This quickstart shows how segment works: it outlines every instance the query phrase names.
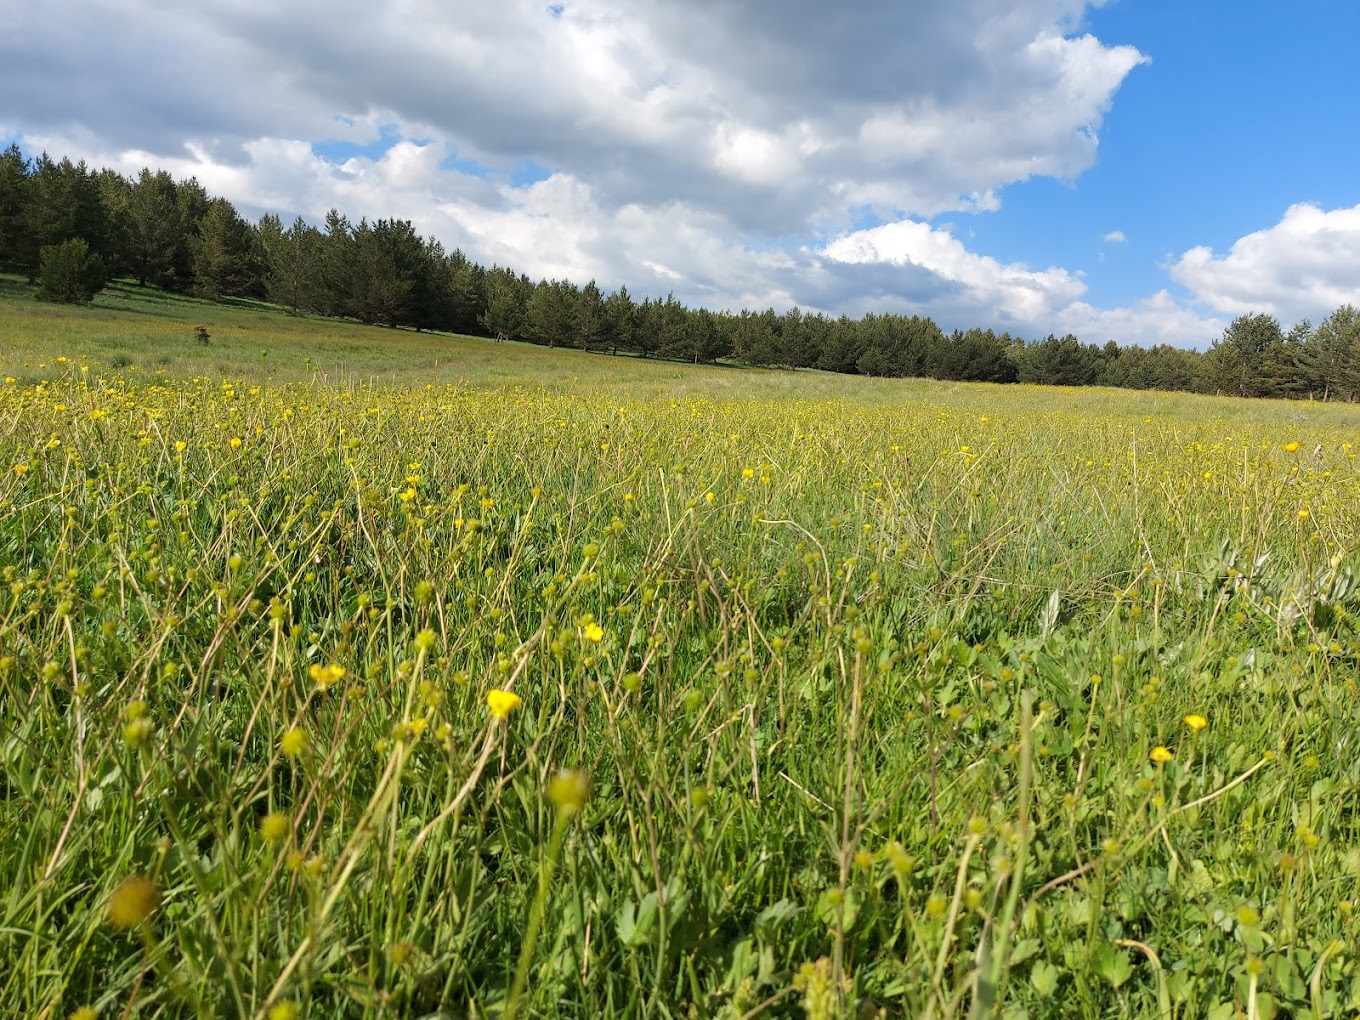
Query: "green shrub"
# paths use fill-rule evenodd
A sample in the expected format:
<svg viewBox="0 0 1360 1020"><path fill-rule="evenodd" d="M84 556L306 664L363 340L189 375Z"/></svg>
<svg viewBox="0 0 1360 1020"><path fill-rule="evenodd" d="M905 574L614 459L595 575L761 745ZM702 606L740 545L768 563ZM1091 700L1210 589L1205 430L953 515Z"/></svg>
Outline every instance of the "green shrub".
<svg viewBox="0 0 1360 1020"><path fill-rule="evenodd" d="M96 253L92 253L84 239L74 238L58 244L44 247L40 253L40 268L37 280L39 288L38 297L43 300L71 304L88 303L106 286L107 276L102 258Z"/></svg>

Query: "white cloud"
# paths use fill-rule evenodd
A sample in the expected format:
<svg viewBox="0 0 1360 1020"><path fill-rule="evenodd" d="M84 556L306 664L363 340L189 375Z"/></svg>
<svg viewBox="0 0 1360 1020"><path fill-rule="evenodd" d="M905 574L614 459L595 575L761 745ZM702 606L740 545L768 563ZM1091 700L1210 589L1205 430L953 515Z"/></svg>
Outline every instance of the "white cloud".
<svg viewBox="0 0 1360 1020"><path fill-rule="evenodd" d="M1278 224L1239 238L1223 256L1204 246L1189 249L1168 268L1173 279L1190 290L1198 300L1217 311L1232 315L1256 312L1273 314L1286 323L1309 316L1316 320L1343 304L1360 305L1360 205L1327 211L1307 202L1290 206Z"/></svg>
<svg viewBox="0 0 1360 1020"><path fill-rule="evenodd" d="M970 251L948 231L915 221L901 221L843 235L825 247L821 254L832 263L900 267L913 271L915 288L923 295L918 305L948 324L986 325L1016 332L1031 339L1049 333L1072 333L1085 341L1102 343L1111 338L1122 344L1204 346L1221 334L1225 324L1177 303L1165 289L1129 308L1100 309L1083 300L1088 288L1081 275L1056 266L1036 271L1022 264L1008 264Z"/></svg>
<svg viewBox="0 0 1360 1020"><path fill-rule="evenodd" d="M338 114L354 120L356 132L381 120L399 125L405 138L437 138L484 162L506 165L525 158L589 181L604 207L681 201L724 214L747 231L784 234L844 223L848 206L869 203L889 214L994 208L1002 186L1041 174L1073 178L1092 164L1102 119L1123 79L1144 57L1129 46L1106 46L1090 35L1068 36L1087 5L1079 0L959 0L946 6L867 0L840 5L794 0L772 6L757 0L577 0L554 17L540 0L448 4L427 0L385 5L362 0L215 0L172 6L156 0L52 0L13 7L0 46L0 115L26 134L91 132L106 147L172 154L189 140L229 162L256 138L319 140L340 133Z"/></svg>
<svg viewBox="0 0 1360 1020"><path fill-rule="evenodd" d="M1127 240L1125 233L1121 230L1114 230L1107 233L1102 236L1102 241L1108 244L1124 244Z"/></svg>
<svg viewBox="0 0 1360 1020"><path fill-rule="evenodd" d="M992 308L1000 321L1031 326L1081 297L1086 288L1080 279L1066 270L1055 268L1034 272L1022 265L1008 265L970 251L950 233L916 221L904 220L844 235L825 247L824 255L833 261L852 264L880 263L916 267L961 290L974 306Z"/></svg>
<svg viewBox="0 0 1360 1020"><path fill-rule="evenodd" d="M212 0L176 7L157 0L53 0L10 7L0 42L0 120L26 144L132 172L147 164L190 176L249 211L299 212L318 222L331 206L356 219L397 216L482 262L509 265L532 276L588 279L715 308L800 306L855 315L874 309L921 311L950 328L984 324L1032 336L1054 331L1125 341L1204 343L1215 325L1162 293L1129 308L1104 310L1088 304L1081 271L1008 264L970 250L948 230L908 218L998 209L1005 186L1037 176L1073 180L1093 164L1105 112L1142 54L1079 32L1087 0L959 0L947 5L868 0L830 6L822 0L636 0L574 0L555 18L541 0L446 4L423 0L384 5L361 0ZM316 153L328 139L366 145L385 135L383 154L328 161ZM545 179L516 187L510 169L528 159L547 169ZM867 205L886 223L868 230L847 230Z"/></svg>

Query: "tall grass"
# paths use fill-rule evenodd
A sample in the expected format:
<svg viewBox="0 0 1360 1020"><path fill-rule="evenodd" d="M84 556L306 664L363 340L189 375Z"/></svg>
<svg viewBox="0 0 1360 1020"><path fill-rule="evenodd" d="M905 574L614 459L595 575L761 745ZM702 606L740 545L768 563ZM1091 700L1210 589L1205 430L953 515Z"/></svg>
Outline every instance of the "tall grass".
<svg viewBox="0 0 1360 1020"><path fill-rule="evenodd" d="M14 351L0 397L0 828L0 1007L15 1015L350 1017L1163 1016L1350 1015L1360 1004L1351 944L1360 841L1356 818L1357 419L1352 409L986 387L877 383L858 398L813 375L788 376L793 393L753 397L771 373L736 376L741 400L696 396L706 378L622 362L635 377L535 387L469 371L462 383L412 370L375 386L297 374L107 370L83 347ZM524 365L536 354L444 338ZM286 359L312 358L301 326Z"/></svg>

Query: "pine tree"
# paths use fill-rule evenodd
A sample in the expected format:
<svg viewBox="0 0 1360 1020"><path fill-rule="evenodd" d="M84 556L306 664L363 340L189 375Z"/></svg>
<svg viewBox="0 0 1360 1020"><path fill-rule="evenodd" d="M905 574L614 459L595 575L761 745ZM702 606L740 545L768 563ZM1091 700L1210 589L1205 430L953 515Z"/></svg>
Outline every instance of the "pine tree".
<svg viewBox="0 0 1360 1020"><path fill-rule="evenodd" d="M185 232L183 212L178 202L175 183L166 171L153 172L143 169L129 191L126 213L126 233L122 261L140 286L154 285L165 286L170 278L177 251Z"/></svg>
<svg viewBox="0 0 1360 1020"><path fill-rule="evenodd" d="M1307 356L1310 384L1320 398L1350 401L1360 400L1360 311L1349 304L1337 309L1322 322L1312 336Z"/></svg>
<svg viewBox="0 0 1360 1020"><path fill-rule="evenodd" d="M524 333L530 339L551 348L571 341L573 334L573 315L576 302L576 290L564 281L552 281L542 280L533 290L525 304L524 319Z"/></svg>
<svg viewBox="0 0 1360 1020"><path fill-rule="evenodd" d="M102 258L92 251L83 238L72 238L58 244L46 246L40 252L37 278L39 299L62 303L89 303L106 284L105 270Z"/></svg>
<svg viewBox="0 0 1360 1020"><path fill-rule="evenodd" d="M574 340L577 346L587 350L593 349L601 345L605 337L606 327L606 318L604 301L596 282L592 279L581 291L575 305L573 317L574 333Z"/></svg>
<svg viewBox="0 0 1360 1020"><path fill-rule="evenodd" d="M486 309L481 318L481 323L491 336L499 340L515 340L525 336L525 310L528 294L532 289L532 284L524 277L517 277L508 269L493 267L485 278Z"/></svg>
<svg viewBox="0 0 1360 1020"><path fill-rule="evenodd" d="M288 230L284 231L278 216L262 217L258 230L265 264L264 285L268 300L288 307L295 316L315 307L321 273L322 235L298 216Z"/></svg>
<svg viewBox="0 0 1360 1020"><path fill-rule="evenodd" d="M233 206L224 199L214 199L199 222L195 233L190 239L191 265L195 291L200 295L214 301L244 293L254 282L253 250L255 241L251 227L237 213Z"/></svg>
<svg viewBox="0 0 1360 1020"><path fill-rule="evenodd" d="M625 285L618 289L605 300L604 342L609 346L611 354L619 350L634 351L637 309Z"/></svg>
<svg viewBox="0 0 1360 1020"><path fill-rule="evenodd" d="M30 197L32 172L29 162L23 155L16 142L0 153L0 271L28 273L36 260L37 247L32 234L27 207Z"/></svg>

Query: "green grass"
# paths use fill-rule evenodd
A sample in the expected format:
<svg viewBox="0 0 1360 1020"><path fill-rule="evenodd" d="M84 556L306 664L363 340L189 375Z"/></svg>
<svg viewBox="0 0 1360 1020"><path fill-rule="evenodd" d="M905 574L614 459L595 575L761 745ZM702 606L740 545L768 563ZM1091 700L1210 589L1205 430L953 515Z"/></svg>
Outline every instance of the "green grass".
<svg viewBox="0 0 1360 1020"><path fill-rule="evenodd" d="M1351 1016L1360 1006L1353 905L1360 870L1356 738L1360 418L1353 407L876 380L676 365L380 329L113 288L89 310L37 305L10 279L1 301L0 498L0 953L0 1014L61 1017L88 1005L101 1016L518 1017L902 1016L1117 1017ZM523 700L502 722L488 710L489 692L511 689ZM562 769L590 783L577 814L571 782L549 790Z"/></svg>

